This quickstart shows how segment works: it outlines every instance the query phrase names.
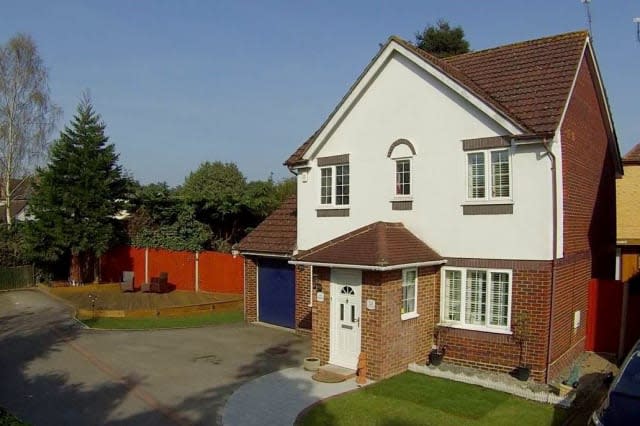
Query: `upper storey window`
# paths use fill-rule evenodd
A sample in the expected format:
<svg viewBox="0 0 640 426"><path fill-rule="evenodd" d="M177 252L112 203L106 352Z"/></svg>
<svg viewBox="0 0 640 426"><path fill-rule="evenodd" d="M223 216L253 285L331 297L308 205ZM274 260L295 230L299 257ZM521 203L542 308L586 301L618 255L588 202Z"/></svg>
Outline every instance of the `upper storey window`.
<svg viewBox="0 0 640 426"><path fill-rule="evenodd" d="M411 159L395 159L396 167L396 186L395 195L400 196L407 196L411 195Z"/></svg>
<svg viewBox="0 0 640 426"><path fill-rule="evenodd" d="M327 206L335 205L340 206L345 206L349 205L350 191L350 171L349 164L341 164L321 168L320 191L320 204Z"/></svg>
<svg viewBox="0 0 640 426"><path fill-rule="evenodd" d="M509 150L507 149L478 151L467 153L467 198L474 201L489 200L501 200L510 199L511 195L511 172Z"/></svg>

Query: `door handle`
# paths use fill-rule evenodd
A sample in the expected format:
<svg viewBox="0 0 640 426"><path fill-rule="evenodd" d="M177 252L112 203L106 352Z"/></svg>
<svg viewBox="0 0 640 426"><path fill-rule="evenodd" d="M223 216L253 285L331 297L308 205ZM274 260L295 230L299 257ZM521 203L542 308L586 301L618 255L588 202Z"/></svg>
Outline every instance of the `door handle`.
<svg viewBox="0 0 640 426"><path fill-rule="evenodd" d="M360 318L358 318L353 322L357 323L358 327L360 327Z"/></svg>

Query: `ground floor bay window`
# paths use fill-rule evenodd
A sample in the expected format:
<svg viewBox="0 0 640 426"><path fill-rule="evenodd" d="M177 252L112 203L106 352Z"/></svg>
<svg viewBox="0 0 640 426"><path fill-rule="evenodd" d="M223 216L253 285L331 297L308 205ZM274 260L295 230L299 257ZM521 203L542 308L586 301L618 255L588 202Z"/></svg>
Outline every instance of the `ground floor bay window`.
<svg viewBox="0 0 640 426"><path fill-rule="evenodd" d="M483 331L506 332L510 331L512 271L508 270L478 269L471 268L442 268L441 295L441 324L446 325Z"/></svg>

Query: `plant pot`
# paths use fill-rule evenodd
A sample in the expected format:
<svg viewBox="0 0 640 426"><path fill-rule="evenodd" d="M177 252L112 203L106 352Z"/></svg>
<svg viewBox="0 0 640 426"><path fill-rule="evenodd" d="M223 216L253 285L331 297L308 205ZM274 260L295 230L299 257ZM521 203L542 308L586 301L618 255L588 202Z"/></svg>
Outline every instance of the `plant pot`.
<svg viewBox="0 0 640 426"><path fill-rule="evenodd" d="M513 377L521 381L527 381L530 376L530 371L531 373L530 367L524 366L519 366L514 369L512 373Z"/></svg>
<svg viewBox="0 0 640 426"><path fill-rule="evenodd" d="M564 397L566 396L573 391L574 391L574 387L567 385L563 383L559 383L561 384L558 384L558 392L559 396Z"/></svg>
<svg viewBox="0 0 640 426"><path fill-rule="evenodd" d="M320 362L319 358L313 357L308 357L304 359L303 364L303 368L308 371L318 371L320 367Z"/></svg>
<svg viewBox="0 0 640 426"><path fill-rule="evenodd" d="M433 365L436 366L440 365L444 357L444 353L441 352L437 350L432 350L429 354L429 365Z"/></svg>

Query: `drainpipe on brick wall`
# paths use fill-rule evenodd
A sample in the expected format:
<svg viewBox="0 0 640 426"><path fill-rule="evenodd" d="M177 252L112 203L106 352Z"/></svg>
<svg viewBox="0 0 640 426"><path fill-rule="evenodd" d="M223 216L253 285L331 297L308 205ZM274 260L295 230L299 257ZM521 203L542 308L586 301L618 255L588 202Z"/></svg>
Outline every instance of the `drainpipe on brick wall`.
<svg viewBox="0 0 640 426"><path fill-rule="evenodd" d="M543 138L543 145L551 161L552 183L552 245L551 280L551 288L549 312L549 326L547 342L547 350L545 374L545 383L548 383L549 379L549 373L551 362L551 346L553 326L553 307L555 288L556 283L555 264L557 256L557 232L557 177L556 158L549 147L546 138Z"/></svg>

